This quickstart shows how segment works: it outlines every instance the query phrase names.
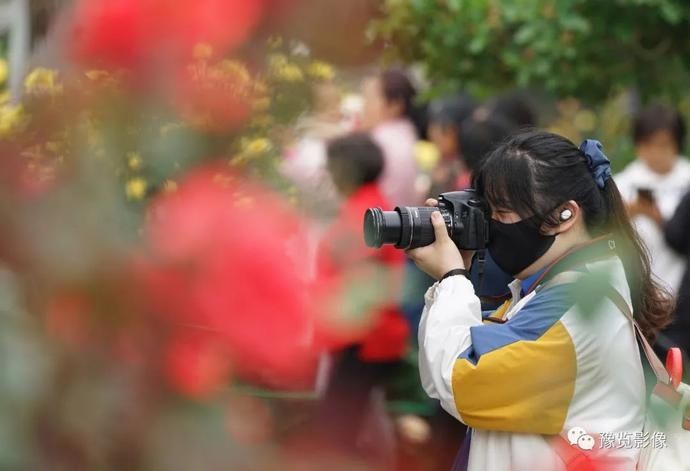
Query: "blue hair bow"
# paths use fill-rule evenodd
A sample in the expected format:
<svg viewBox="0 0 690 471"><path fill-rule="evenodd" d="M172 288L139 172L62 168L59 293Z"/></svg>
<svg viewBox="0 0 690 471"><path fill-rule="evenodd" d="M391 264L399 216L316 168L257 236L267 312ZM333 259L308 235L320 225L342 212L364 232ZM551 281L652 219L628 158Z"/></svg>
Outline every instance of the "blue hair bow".
<svg viewBox="0 0 690 471"><path fill-rule="evenodd" d="M599 141L591 139L585 139L581 145L580 149L586 157L588 168L594 179L597 185L600 189L604 188L606 181L612 176L610 162L603 152L603 146Z"/></svg>

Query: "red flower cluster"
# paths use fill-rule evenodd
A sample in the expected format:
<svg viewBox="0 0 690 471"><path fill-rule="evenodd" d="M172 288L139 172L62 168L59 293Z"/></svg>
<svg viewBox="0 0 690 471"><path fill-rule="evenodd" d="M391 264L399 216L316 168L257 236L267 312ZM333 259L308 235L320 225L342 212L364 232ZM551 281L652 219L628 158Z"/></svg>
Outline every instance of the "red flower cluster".
<svg viewBox="0 0 690 471"><path fill-rule="evenodd" d="M144 70L155 70L170 63L179 63L190 59L195 46L201 43L207 44L221 54L241 44L249 35L260 19L263 8L263 0L80 0L75 7L69 43L72 56L79 62L90 66Z"/></svg>
<svg viewBox="0 0 690 471"><path fill-rule="evenodd" d="M238 177L206 169L191 175L175 193L163 195L152 204L147 234L152 252L152 262L140 267L152 309L170 324L174 336L166 368L168 376L179 389L195 395L208 392L225 380L230 369L241 377L268 384L285 386L310 374L316 362L313 337L313 318L299 260L305 253L300 236L301 222L277 195L257 186L240 181Z"/></svg>

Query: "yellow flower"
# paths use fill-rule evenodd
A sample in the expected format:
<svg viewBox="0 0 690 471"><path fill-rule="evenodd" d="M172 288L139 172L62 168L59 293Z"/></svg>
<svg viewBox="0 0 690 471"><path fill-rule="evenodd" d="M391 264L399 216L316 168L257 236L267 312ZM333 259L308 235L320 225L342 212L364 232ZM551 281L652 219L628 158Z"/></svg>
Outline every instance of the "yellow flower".
<svg viewBox="0 0 690 471"><path fill-rule="evenodd" d="M288 64L288 58L283 54L270 54L268 60L269 58L269 66L272 68L276 69L284 66Z"/></svg>
<svg viewBox="0 0 690 471"><path fill-rule="evenodd" d="M6 60L2 58L0 58L0 84L1 84L5 83L8 77L9 73L9 68L8 64Z"/></svg>
<svg viewBox="0 0 690 471"><path fill-rule="evenodd" d="M178 187L177 183L173 180L165 180L163 184L163 191L167 193L172 193L176 191L177 191Z"/></svg>
<svg viewBox="0 0 690 471"><path fill-rule="evenodd" d="M424 171L429 172L436 166L440 158L440 154L437 147L432 143L428 141L418 141L415 146L414 155L415 153L415 158L420 169Z"/></svg>
<svg viewBox="0 0 690 471"><path fill-rule="evenodd" d="M142 159L139 153L137 152L129 152L127 155L127 161L128 167L132 170L137 170L141 168L142 164Z"/></svg>
<svg viewBox="0 0 690 471"><path fill-rule="evenodd" d="M323 80L327 81L333 79L335 75L335 72L332 66L324 62L318 61L313 61L309 66L307 71L309 76L314 79L319 80Z"/></svg>
<svg viewBox="0 0 690 471"><path fill-rule="evenodd" d="M57 71L45 68L38 68L31 71L25 80L25 89L28 94L38 94L42 93L55 94L61 93L63 89L62 83L59 83Z"/></svg>
<svg viewBox="0 0 690 471"><path fill-rule="evenodd" d="M218 69L224 73L225 77L240 81L241 82L248 82L252 79L245 65L240 62L231 60L223 60L217 65Z"/></svg>
<svg viewBox="0 0 690 471"><path fill-rule="evenodd" d="M274 72L277 78L284 81L289 82L295 82L303 80L303 74L300 68L293 64L286 64L286 65L276 68Z"/></svg>
<svg viewBox="0 0 690 471"><path fill-rule="evenodd" d="M0 106L0 136L7 136L19 129L25 121L24 108L20 105L11 105L8 104Z"/></svg>
<svg viewBox="0 0 690 471"><path fill-rule="evenodd" d="M207 60L211 58L213 54L213 48L210 44L204 43L200 43L195 46L193 53L194 57L199 60Z"/></svg>
<svg viewBox="0 0 690 471"><path fill-rule="evenodd" d="M125 188L125 192L126 196L129 200L141 200L146 195L147 185L147 181L140 177L136 177L127 181Z"/></svg>
<svg viewBox="0 0 690 471"><path fill-rule="evenodd" d="M9 90L4 90L6 91L0 92L0 105L3 105L9 103L10 98L10 94Z"/></svg>
<svg viewBox="0 0 690 471"><path fill-rule="evenodd" d="M271 144L269 140L265 138L255 138L250 141L243 139L242 144L242 152L249 155L253 156L265 153L271 149Z"/></svg>

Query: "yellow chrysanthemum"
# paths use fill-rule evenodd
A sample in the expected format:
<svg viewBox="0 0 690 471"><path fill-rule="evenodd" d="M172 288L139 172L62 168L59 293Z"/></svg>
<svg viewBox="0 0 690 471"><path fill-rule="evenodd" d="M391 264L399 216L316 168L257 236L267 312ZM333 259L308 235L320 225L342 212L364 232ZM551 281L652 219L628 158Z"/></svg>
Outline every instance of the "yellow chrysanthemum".
<svg viewBox="0 0 690 471"><path fill-rule="evenodd" d="M440 158L440 154L437 147L432 143L428 141L420 141L415 145L415 149L414 153L417 164L421 170L429 172L436 166Z"/></svg>
<svg viewBox="0 0 690 471"><path fill-rule="evenodd" d="M270 68L276 69L280 68L288 64L288 57L283 54L270 54L268 58Z"/></svg>
<svg viewBox="0 0 690 471"><path fill-rule="evenodd" d="M288 82L297 82L303 80L304 76L302 71L297 65L293 64L287 64L283 66L275 69L274 72L275 76L280 80Z"/></svg>
<svg viewBox="0 0 690 471"><path fill-rule="evenodd" d="M20 105L2 105L0 108L0 136L8 136L20 128L25 121L24 108Z"/></svg>
<svg viewBox="0 0 690 471"><path fill-rule="evenodd" d="M245 65L240 62L231 60L223 60L217 66L220 71L222 71L225 77L242 82L248 82L252 79Z"/></svg>
<svg viewBox="0 0 690 471"><path fill-rule="evenodd" d="M135 177L127 181L125 187L125 191L126 197L130 200L139 200L143 199L146 194L148 184L143 178L139 177Z"/></svg>
<svg viewBox="0 0 690 471"><path fill-rule="evenodd" d="M309 76L314 79L319 80L332 80L335 76L335 72L332 66L324 62L318 61L313 61L309 66L307 70Z"/></svg>
<svg viewBox="0 0 690 471"><path fill-rule="evenodd" d="M137 152L129 152L127 155L127 164L129 168L130 169L135 171L140 169L142 165L142 159L139 153Z"/></svg>
<svg viewBox="0 0 690 471"><path fill-rule="evenodd" d="M38 94L42 93L55 94L61 93L63 89L62 85L59 81L59 75L57 71L45 68L38 68L31 71L25 80L25 89L28 94Z"/></svg>
<svg viewBox="0 0 690 471"><path fill-rule="evenodd" d="M6 60L2 58L0 58L0 84L4 84L6 81L8 77L9 73L9 68L8 64Z"/></svg>
<svg viewBox="0 0 690 471"><path fill-rule="evenodd" d="M242 144L242 151L244 154L253 155L251 156L262 154L270 150L271 148L271 144L269 140L265 138L255 138L247 141L243 139Z"/></svg>

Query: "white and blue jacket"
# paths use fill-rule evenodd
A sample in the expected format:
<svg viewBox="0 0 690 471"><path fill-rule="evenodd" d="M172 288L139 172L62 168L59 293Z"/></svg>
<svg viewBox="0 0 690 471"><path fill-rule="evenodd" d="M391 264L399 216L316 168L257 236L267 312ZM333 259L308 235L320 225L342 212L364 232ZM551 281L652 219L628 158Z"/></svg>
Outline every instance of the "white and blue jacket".
<svg viewBox="0 0 690 471"><path fill-rule="evenodd" d="M472 429L467 469L473 471L533 471L566 469L553 447L553 436L566 434L571 428L580 427L590 434L642 433L646 395L642 365L632 325L610 300L597 290L597 286L608 283L631 305L630 293L622 262L613 252L614 244L607 239L596 241L576 251L529 279L511 283L512 300L489 315L481 315L480 303L469 280L461 276L453 276L433 285L427 292L419 332L419 367L423 386L429 396L438 399L445 410ZM590 452L606 460L612 470L634 470L640 450L632 448L602 448ZM548 281L560 272L580 270L583 282L549 285Z"/></svg>

